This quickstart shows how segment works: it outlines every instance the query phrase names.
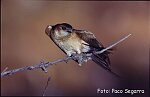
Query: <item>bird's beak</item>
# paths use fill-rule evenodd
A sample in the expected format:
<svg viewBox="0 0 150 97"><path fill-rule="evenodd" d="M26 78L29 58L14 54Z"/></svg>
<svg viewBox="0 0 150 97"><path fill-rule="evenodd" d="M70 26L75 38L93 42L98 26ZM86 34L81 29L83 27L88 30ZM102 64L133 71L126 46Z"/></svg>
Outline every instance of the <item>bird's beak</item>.
<svg viewBox="0 0 150 97"><path fill-rule="evenodd" d="M52 30L52 25L48 25L45 30L45 32L49 37L50 33L51 28Z"/></svg>
<svg viewBox="0 0 150 97"><path fill-rule="evenodd" d="M48 25L48 29L52 30L50 29L52 29L52 25Z"/></svg>

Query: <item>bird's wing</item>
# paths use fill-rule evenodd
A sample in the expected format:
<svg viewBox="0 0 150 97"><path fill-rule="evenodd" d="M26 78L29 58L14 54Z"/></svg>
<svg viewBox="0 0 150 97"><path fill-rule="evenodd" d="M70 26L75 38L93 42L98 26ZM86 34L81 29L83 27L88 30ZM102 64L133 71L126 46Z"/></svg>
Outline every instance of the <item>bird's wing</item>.
<svg viewBox="0 0 150 97"><path fill-rule="evenodd" d="M95 48L99 49L103 49L103 45L99 42L96 40L96 38L93 33L89 32L90 31L80 30L74 30L76 29L73 30L79 37L80 38L85 42L88 43L89 46L94 48L97 49Z"/></svg>
<svg viewBox="0 0 150 97"><path fill-rule="evenodd" d="M89 32L90 31L80 30L74 30L75 32L79 37L80 38L85 42L89 45L88 46L92 49L92 52L99 51L103 49L104 49L104 47L101 43L96 40L96 38L93 33ZM105 69L110 71L110 60L108 54L110 53L107 51L103 52L105 53L99 54L94 54L93 52L93 55L91 57L93 61L97 64L101 66Z"/></svg>
<svg viewBox="0 0 150 97"><path fill-rule="evenodd" d="M89 32L90 31L80 30L75 30L74 28L74 31L79 37L80 38L85 42L89 44L88 45L90 48L97 48L92 50L99 51L101 50L104 49L104 47L101 43L96 40L96 38L93 33ZM110 64L110 60L108 54L111 52L107 51L103 52L105 53L97 54L92 53L94 54L91 56L91 57L94 62L99 65L106 70L112 74L118 77L121 77L115 73L111 71ZM86 45L88 44L84 44Z"/></svg>

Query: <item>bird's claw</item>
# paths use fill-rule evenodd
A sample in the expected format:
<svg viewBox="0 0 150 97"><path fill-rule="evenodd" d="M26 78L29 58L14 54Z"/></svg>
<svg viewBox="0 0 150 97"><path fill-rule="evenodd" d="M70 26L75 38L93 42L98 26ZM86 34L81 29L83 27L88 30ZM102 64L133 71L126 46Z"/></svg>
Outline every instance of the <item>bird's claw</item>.
<svg viewBox="0 0 150 97"><path fill-rule="evenodd" d="M82 66L83 63L88 61L90 58L91 57L87 57L86 54L80 53L82 54L73 54L72 56L73 60L76 60L77 61L79 66Z"/></svg>

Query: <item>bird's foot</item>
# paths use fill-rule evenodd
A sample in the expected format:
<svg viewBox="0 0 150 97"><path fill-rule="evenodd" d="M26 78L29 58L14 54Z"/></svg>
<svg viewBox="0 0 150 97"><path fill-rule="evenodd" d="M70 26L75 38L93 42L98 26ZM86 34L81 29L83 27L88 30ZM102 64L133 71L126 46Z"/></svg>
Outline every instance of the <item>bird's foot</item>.
<svg viewBox="0 0 150 97"><path fill-rule="evenodd" d="M83 63L86 62L92 58L85 56L87 55L82 53L80 54L73 54L72 56L73 60L77 61L79 66L82 66Z"/></svg>
<svg viewBox="0 0 150 97"><path fill-rule="evenodd" d="M78 65L81 67L83 65L79 63Z"/></svg>

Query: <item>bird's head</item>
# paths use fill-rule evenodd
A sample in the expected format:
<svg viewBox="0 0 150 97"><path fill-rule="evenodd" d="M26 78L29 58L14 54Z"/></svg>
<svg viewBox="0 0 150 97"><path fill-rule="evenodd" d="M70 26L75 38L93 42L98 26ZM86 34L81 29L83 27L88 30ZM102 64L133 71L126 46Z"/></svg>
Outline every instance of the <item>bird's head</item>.
<svg viewBox="0 0 150 97"><path fill-rule="evenodd" d="M50 33L53 33L55 37L60 38L62 38L71 34L69 33L72 33L72 29L73 29L71 25L66 23L60 23L62 24L50 25L47 26L45 31L48 36L50 36Z"/></svg>

